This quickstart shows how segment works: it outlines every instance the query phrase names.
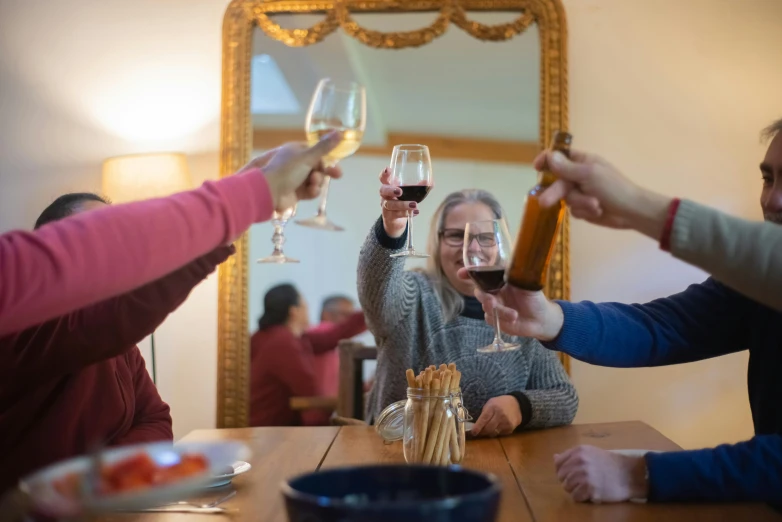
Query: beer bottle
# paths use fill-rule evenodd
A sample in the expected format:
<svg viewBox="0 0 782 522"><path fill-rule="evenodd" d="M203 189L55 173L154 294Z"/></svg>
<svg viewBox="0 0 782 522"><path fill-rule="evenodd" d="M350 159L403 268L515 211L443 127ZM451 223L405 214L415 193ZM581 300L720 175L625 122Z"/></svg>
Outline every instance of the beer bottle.
<svg viewBox="0 0 782 522"><path fill-rule="evenodd" d="M556 180L556 176L545 165L539 176L538 183L528 193L522 220L510 265L506 274L506 281L515 287L535 291L543 289L554 248L557 232L564 215L565 203L561 201L548 208L541 208L539 201L540 194ZM551 149L562 153L569 157L572 137L568 132L555 131Z"/></svg>

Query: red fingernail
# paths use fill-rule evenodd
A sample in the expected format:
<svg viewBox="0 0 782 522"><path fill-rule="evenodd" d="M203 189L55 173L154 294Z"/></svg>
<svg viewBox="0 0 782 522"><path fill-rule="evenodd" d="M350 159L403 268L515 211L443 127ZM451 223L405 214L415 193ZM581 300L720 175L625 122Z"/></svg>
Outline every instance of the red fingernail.
<svg viewBox="0 0 782 522"><path fill-rule="evenodd" d="M413 215L417 215L421 212L419 210L415 210L413 213Z"/></svg>
<svg viewBox="0 0 782 522"><path fill-rule="evenodd" d="M402 191L399 189L395 189L394 192L395 195L398 196L402 195Z"/></svg>
<svg viewBox="0 0 782 522"><path fill-rule="evenodd" d="M415 202L411 202L410 204L409 202L409 206L410 208L414 208L416 207L416 203Z"/></svg>

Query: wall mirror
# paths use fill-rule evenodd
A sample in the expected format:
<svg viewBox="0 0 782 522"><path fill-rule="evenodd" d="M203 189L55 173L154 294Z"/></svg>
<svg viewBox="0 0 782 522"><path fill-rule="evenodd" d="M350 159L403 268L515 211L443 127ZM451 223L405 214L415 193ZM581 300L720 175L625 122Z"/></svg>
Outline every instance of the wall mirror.
<svg viewBox="0 0 782 522"><path fill-rule="evenodd" d="M423 143L430 146L436 185L421 207L414 233L416 245L425 245L431 217L444 196L457 189L479 187L492 192L503 206L512 236L518 230L524 195L537 179L530 162L556 129L567 129L566 21L560 0L342 0L338 1L280 0L266 1L236 0L228 6L224 20L221 158L221 175L230 175L252 156L288 140L304 140L305 115L318 80L325 77L364 84L367 95L367 122L362 144L354 155L340 162L345 178L330 185L327 216L346 230L339 232L316 230L289 222L285 229L284 253L301 261L297 264L259 264L255 261L272 253L273 226L269 223L255 225L237 244L237 255L219 268L218 374L217 427L247 426L249 399L249 337L256 328L266 290L279 282L293 282L308 301L312 323L318 322L322 297L337 293L356 297L356 267L359 249L379 214L378 174L388 164L394 144ZM546 291L551 298L569 298L568 220L560 233ZM318 202L303 202L297 209L297 218L314 216Z"/></svg>

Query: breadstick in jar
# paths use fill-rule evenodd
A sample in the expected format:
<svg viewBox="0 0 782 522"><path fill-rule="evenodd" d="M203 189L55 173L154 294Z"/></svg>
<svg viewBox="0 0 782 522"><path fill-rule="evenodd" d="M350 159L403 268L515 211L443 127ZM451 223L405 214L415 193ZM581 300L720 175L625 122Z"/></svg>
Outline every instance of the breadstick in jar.
<svg viewBox="0 0 782 522"><path fill-rule="evenodd" d="M447 425L449 419L445 412L445 399L438 399L438 402L435 422L437 434L436 440L434 442L431 460L432 464L438 464L442 457L443 447L447 434ZM450 371L446 369L444 373L445 377L441 387L440 395L448 396L452 375ZM429 453L429 444L427 444L427 456Z"/></svg>

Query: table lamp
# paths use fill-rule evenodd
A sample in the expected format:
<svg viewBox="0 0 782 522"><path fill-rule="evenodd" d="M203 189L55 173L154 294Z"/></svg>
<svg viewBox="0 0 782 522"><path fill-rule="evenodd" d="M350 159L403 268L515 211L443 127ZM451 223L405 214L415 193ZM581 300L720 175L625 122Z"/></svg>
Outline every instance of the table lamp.
<svg viewBox="0 0 782 522"><path fill-rule="evenodd" d="M104 161L102 169L102 193L116 204L166 196L192 188L192 183L185 156L180 153L154 153L152 154L141 154L113 157ZM153 382L157 384L154 332L150 337L152 376Z"/></svg>

